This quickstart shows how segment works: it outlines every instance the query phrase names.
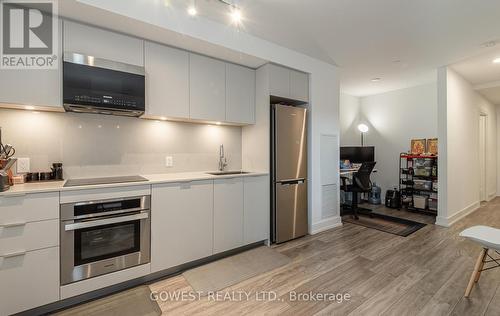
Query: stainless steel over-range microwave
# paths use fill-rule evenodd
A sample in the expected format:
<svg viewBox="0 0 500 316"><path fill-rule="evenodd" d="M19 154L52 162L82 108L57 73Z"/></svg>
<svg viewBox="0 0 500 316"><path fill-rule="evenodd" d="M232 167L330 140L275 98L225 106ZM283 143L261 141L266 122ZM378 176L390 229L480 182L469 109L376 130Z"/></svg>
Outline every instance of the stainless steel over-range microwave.
<svg viewBox="0 0 500 316"><path fill-rule="evenodd" d="M137 66L81 54L69 52L64 53L63 70L63 101L64 107L67 111L91 113L121 115L138 117L145 113L145 72L144 67Z"/></svg>

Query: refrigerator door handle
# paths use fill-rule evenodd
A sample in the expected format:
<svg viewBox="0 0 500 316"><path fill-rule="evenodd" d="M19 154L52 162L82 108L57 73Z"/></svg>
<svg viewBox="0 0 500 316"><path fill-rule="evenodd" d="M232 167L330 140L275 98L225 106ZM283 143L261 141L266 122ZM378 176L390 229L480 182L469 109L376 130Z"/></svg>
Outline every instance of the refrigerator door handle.
<svg viewBox="0 0 500 316"><path fill-rule="evenodd" d="M290 185L301 184L305 183L306 179L304 178L301 178L297 179L288 179L275 182L278 183L282 185Z"/></svg>

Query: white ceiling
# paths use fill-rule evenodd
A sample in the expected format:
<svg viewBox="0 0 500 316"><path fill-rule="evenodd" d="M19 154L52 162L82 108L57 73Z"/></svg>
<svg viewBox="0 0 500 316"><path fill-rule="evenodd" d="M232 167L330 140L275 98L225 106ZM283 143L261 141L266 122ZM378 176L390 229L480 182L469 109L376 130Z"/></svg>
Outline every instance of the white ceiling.
<svg viewBox="0 0 500 316"><path fill-rule="evenodd" d="M498 45L489 49L482 54L471 57L452 65L452 68L463 76L474 86L487 84L493 82L500 81L500 64L494 64L493 60L500 57L500 42Z"/></svg>
<svg viewBox="0 0 500 316"><path fill-rule="evenodd" d="M176 33L159 27L134 20L88 5L81 3L77 0L62 0L58 2L59 4L59 15L74 20L124 33L142 38L176 47L239 64L256 69L268 61L256 57L203 41ZM147 1L154 1L159 3L164 0L144 0Z"/></svg>
<svg viewBox="0 0 500 316"><path fill-rule="evenodd" d="M500 83L498 86L492 87L487 88L477 89L477 91L493 104L498 105L500 105Z"/></svg>
<svg viewBox="0 0 500 316"><path fill-rule="evenodd" d="M369 95L430 82L436 80L436 68L453 63L486 50L480 44L493 40L500 40L500 1L496 0L375 0L235 0L243 10L245 19L242 31L339 66L341 70L341 85L344 92L359 96ZM222 23L228 23L227 7L216 0L197 0L196 4L200 15ZM89 15L79 9L71 13L73 18L99 24L109 24L104 16ZM170 6L185 7L193 0L148 0L163 5L167 2ZM75 1L59 1L64 13L66 4ZM382 80L375 83L370 80L379 76Z"/></svg>
<svg viewBox="0 0 500 316"><path fill-rule="evenodd" d="M500 43L494 47L491 47L481 54L471 57L450 66L457 72L463 76L466 80L472 84L477 91L494 104L500 104L500 63L493 63L493 60L500 58Z"/></svg>

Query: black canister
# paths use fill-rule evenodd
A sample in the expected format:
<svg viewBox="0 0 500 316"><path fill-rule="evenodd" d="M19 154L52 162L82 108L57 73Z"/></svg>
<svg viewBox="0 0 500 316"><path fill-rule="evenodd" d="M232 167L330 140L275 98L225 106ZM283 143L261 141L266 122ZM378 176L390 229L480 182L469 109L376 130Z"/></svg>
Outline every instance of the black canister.
<svg viewBox="0 0 500 316"><path fill-rule="evenodd" d="M40 173L38 172L29 172L31 173L27 173L26 178L26 182L39 181L40 179Z"/></svg>
<svg viewBox="0 0 500 316"><path fill-rule="evenodd" d="M52 178L56 180L63 180L63 164L61 163L53 163L52 166Z"/></svg>
<svg viewBox="0 0 500 316"><path fill-rule="evenodd" d="M52 179L53 173L54 172L40 172L39 176L39 180L42 181L47 181Z"/></svg>

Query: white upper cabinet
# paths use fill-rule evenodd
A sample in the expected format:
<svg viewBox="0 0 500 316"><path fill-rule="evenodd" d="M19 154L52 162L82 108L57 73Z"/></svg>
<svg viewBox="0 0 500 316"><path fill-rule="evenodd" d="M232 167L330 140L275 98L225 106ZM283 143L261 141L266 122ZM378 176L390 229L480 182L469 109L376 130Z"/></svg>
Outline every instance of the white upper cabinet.
<svg viewBox="0 0 500 316"><path fill-rule="evenodd" d="M269 86L270 94L276 96L282 97L289 98L290 94L290 70L286 68L272 64L269 64Z"/></svg>
<svg viewBox="0 0 500 316"><path fill-rule="evenodd" d="M237 248L243 245L243 180L240 176L239 178L220 179L214 180L214 250L214 254Z"/></svg>
<svg viewBox="0 0 500 316"><path fill-rule="evenodd" d="M62 109L62 59L58 57L58 68L49 70L37 69L32 70L0 69L0 103L19 105L32 105L57 108ZM62 36L62 32L59 32L58 45L58 56L62 57ZM62 21L59 21L59 30L62 30Z"/></svg>
<svg viewBox="0 0 500 316"><path fill-rule="evenodd" d="M226 65L224 62L203 56L194 54L190 54L190 118L195 120L218 121L225 121L226 77Z"/></svg>
<svg viewBox="0 0 500 316"><path fill-rule="evenodd" d="M186 121L200 121L225 122L238 125L255 124L255 105L256 77L255 70L237 65L129 36L116 32L67 20L59 20L59 67L54 70L1 70L0 75L3 83L0 87L0 107L14 105L19 107L30 105L49 107L62 111L62 88L63 56L65 52L82 54L123 63L144 67L146 74L145 92L146 104L146 118L169 118ZM271 72L274 95L287 97L290 92L291 77L288 69L273 65L269 66L276 71ZM300 86L303 79L295 76L294 85ZM298 95L303 96L304 92L298 88Z"/></svg>
<svg viewBox="0 0 500 316"><path fill-rule="evenodd" d="M296 100L307 102L309 101L309 75L305 73L293 70L290 70L290 98Z"/></svg>
<svg viewBox="0 0 500 316"><path fill-rule="evenodd" d="M246 124L255 124L255 71L249 68L229 63L226 63L226 121L228 122Z"/></svg>
<svg viewBox="0 0 500 316"><path fill-rule="evenodd" d="M113 32L69 21L64 21L64 51L83 54L129 64L143 66L144 64L143 46L144 42L143 40Z"/></svg>
<svg viewBox="0 0 500 316"><path fill-rule="evenodd" d="M305 102L309 102L309 75L305 73L272 64L268 64L269 87L270 95L291 99Z"/></svg>
<svg viewBox="0 0 500 316"><path fill-rule="evenodd" d="M153 43L149 42L145 42L145 59L146 81L146 115L151 116L189 119L189 53L184 51Z"/></svg>

